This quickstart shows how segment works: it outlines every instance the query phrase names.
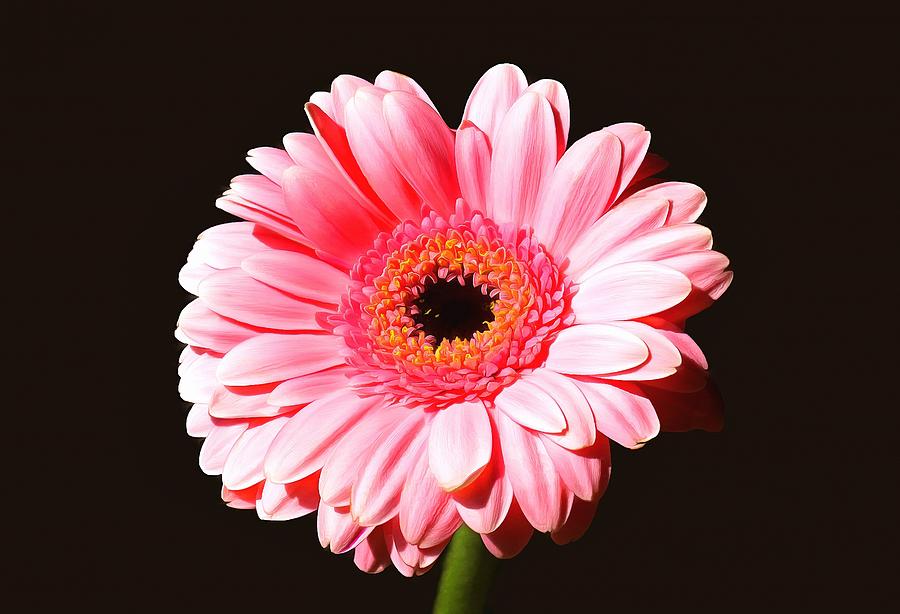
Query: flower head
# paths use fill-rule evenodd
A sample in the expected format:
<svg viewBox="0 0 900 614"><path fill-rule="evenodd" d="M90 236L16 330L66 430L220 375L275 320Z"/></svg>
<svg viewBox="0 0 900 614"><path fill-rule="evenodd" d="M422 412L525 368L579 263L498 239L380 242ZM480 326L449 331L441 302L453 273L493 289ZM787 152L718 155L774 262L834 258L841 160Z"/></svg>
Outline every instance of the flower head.
<svg viewBox="0 0 900 614"><path fill-rule="evenodd" d="M189 434L204 438L199 464L208 474L223 475L223 499L234 508L254 508L263 519L284 520L317 511L320 542L337 554L355 549L354 560L363 571L376 572L391 564L408 576L428 570L462 522L481 534L487 548L499 558L518 554L536 529L565 544L586 531L610 475L609 439L629 448L639 447L661 430L720 427L719 403L702 352L684 331L685 320L717 300L731 282L727 258L713 250L710 231L695 223L707 200L698 186L652 178L666 164L648 152L650 134L639 124L615 124L567 145L569 106L564 86L550 79L528 84L518 67L499 64L477 81L458 130L448 128L423 89L409 77L385 71L371 83L349 75L336 78L329 93L317 92L306 107L315 134L289 133L282 148L251 149L248 161L260 174L237 176L216 205L243 219L202 232L179 279L196 298L181 313L176 334L187 346L182 355L180 393L193 406L186 421Z"/></svg>

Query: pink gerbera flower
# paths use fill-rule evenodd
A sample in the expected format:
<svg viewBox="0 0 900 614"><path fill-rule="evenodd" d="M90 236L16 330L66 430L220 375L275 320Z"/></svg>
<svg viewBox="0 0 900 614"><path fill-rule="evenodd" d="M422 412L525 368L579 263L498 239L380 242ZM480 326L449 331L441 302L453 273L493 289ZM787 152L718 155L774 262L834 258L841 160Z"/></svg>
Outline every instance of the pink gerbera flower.
<svg viewBox="0 0 900 614"><path fill-rule="evenodd" d="M428 571L462 522L478 533L491 553L504 558L520 552L536 529L563 544L584 534L610 476L609 439L629 448L639 447L664 429L719 428L720 416L702 352L683 330L685 321L720 297L731 281L727 258L712 250L711 232L695 222L707 202L703 190L691 184L651 179L666 164L647 152L651 135L639 124L616 124L583 137L567 149L569 102L562 84L547 79L529 85L518 67L499 64L477 81L458 130L448 128L421 87L407 76L384 71L371 83L351 75L335 78L330 93L316 92L306 106L315 134L289 133L282 148L251 149L248 160L261 174L238 175L216 205L246 221L219 225L201 233L179 277L183 286L198 297L183 310L176 335L187 344L181 359L181 396L193 405L186 423L190 435L204 438L199 464L207 474L222 475L224 500L232 507L254 508L262 519L285 520L317 511L320 542L337 554L355 549L354 561L363 571L378 572L391 563L407 576Z"/></svg>

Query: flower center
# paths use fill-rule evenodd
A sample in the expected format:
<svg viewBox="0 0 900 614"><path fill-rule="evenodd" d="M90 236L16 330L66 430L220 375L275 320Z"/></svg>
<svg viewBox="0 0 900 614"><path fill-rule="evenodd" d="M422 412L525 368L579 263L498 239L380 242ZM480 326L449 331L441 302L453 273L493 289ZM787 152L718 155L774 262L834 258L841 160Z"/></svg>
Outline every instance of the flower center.
<svg viewBox="0 0 900 614"><path fill-rule="evenodd" d="M438 409L463 400L489 399L520 376L522 371L539 367L557 333L572 322L568 301L571 285L529 230L496 224L477 212L467 215L459 210L447 220L430 211L420 223L404 222L390 234L384 233L350 271L351 284L338 313L330 321L335 332L343 336L348 347L347 362L355 371L351 383L360 394L385 394L402 403L428 405Z"/></svg>
<svg viewBox="0 0 900 614"><path fill-rule="evenodd" d="M473 284L472 275L464 278L464 284L454 281L439 279L426 284L425 289L413 303L416 311L412 319L421 326L426 335L432 335L439 345L444 340L452 341L456 339L464 340L472 337L474 333L487 330L490 322L494 319L492 309L493 299Z"/></svg>

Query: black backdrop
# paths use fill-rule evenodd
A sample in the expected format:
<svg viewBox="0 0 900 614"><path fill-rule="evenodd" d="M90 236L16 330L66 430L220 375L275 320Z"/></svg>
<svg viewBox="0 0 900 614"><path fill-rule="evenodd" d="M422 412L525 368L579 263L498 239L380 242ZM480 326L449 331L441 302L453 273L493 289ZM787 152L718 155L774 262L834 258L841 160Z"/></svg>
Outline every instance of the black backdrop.
<svg viewBox="0 0 900 614"><path fill-rule="evenodd" d="M2 155L23 195L9 204L11 241L22 242L13 273L26 273L21 296L40 297L23 310L40 322L22 354L35 378L12 413L28 415L30 428L16 429L4 445L24 464L9 480L8 501L26 525L12 534L14 594L35 606L74 607L75 603L253 611L428 611L440 570L409 581L392 570L372 577L318 547L313 516L286 523L268 523L220 504L218 479L203 475L196 462L199 443L183 434L186 405L177 398L175 319L188 298L175 279L197 233L230 218L212 205L233 175L250 171L242 158L251 146L278 145L284 132L309 129L301 104L340 72L372 78L384 67L411 74L427 89L450 125L458 123L469 90L485 69L502 60L519 64L530 78L556 77L568 88L573 112L571 140L618 120L643 122L653 133L653 149L671 161L665 176L697 183L708 191L709 205L702 218L733 263L735 282L722 301L690 323L726 399L726 429L721 433L664 434L641 451L613 450L613 480L586 537L563 548L538 535L522 555L502 564L490 601L493 611L724 611L877 604L888 598L897 534L887 523L887 496L897 483L880 472L895 463L890 371L896 364L896 303L886 297L896 279L896 119L896 20L874 16L688 15L481 16L453 8L441 18L315 16L301 6L289 13L247 2L240 8L123 11L51 3L10 22L28 34L3 60L15 84L6 94L14 136L25 137Z"/></svg>

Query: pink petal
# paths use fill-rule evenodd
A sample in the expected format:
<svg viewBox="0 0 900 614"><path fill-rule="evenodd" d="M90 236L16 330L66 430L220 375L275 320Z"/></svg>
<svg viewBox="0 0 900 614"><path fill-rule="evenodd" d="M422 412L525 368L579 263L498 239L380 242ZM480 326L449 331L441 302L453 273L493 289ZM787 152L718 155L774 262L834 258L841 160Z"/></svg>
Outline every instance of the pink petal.
<svg viewBox="0 0 900 614"><path fill-rule="evenodd" d="M488 213L497 223L509 222L519 226L533 224L540 193L546 180L550 177L556 163L556 130L552 110L546 98L533 92L522 95L505 116L495 139L492 139L491 180L488 202Z"/></svg>
<svg viewBox="0 0 900 614"><path fill-rule="evenodd" d="M354 562L361 571L372 574L379 573L385 569L390 563L390 554L383 534L382 527L375 527L369 535L361 542L356 546L354 554Z"/></svg>
<svg viewBox="0 0 900 614"><path fill-rule="evenodd" d="M557 158L562 157L566 149L567 140L570 124L570 108L568 95L564 87L560 82L550 79L542 79L530 85L525 91L538 93L547 98L553 110L557 131L558 145Z"/></svg>
<svg viewBox="0 0 900 614"><path fill-rule="evenodd" d="M706 250L712 246L712 237L708 228L695 224L681 224L673 226L667 226L649 231L608 251L598 258L578 278L579 284L601 271L618 263L643 261L657 261L673 256L693 251Z"/></svg>
<svg viewBox="0 0 900 614"><path fill-rule="evenodd" d="M719 252L708 250L689 252L662 259L658 262L679 271L690 279L691 283L704 293L716 290L716 294L710 298L717 299L724 290L721 287L722 274L729 265L729 259Z"/></svg>
<svg viewBox="0 0 900 614"><path fill-rule="evenodd" d="M428 445L429 464L433 475L439 485L446 491L451 491L461 488L474 480L491 458L492 432L491 425L482 401L472 402L458 403L437 412L432 422Z"/></svg>
<svg viewBox="0 0 900 614"><path fill-rule="evenodd" d="M455 148L455 154L457 173L461 194L468 204L478 211L486 212L486 206L487 193L490 183L491 149L487 136L476 126L465 119L456 133Z"/></svg>
<svg viewBox="0 0 900 614"><path fill-rule="evenodd" d="M197 295L199 291L199 283L209 275L217 270L198 261L188 261L179 272L178 281L182 288L193 295Z"/></svg>
<svg viewBox="0 0 900 614"><path fill-rule="evenodd" d="M349 283L349 277L346 272L340 271L316 258L302 253L271 250L246 258L241 264L241 268L255 279L285 292L307 299L336 304L340 302L341 295L346 293Z"/></svg>
<svg viewBox="0 0 900 614"><path fill-rule="evenodd" d="M236 441L229 452L223 468L223 485L232 490L239 490L248 487L261 481L265 478L264 471L264 461L266 453L272 441L287 421L289 417L283 416L270 419L260 424L252 425L244 431Z"/></svg>
<svg viewBox="0 0 900 614"><path fill-rule="evenodd" d="M618 183L622 160L622 142L614 135L603 130L589 134L575 142L559 161L551 175L542 197L534 224L535 232L556 257L562 259L568 253L569 249L597 218L601 216L613 199Z"/></svg>
<svg viewBox="0 0 900 614"><path fill-rule="evenodd" d="M241 342L258 334L257 330L232 320L226 319L207 308L201 300L197 299L188 304L182 311L178 320L178 325L188 337L191 344L209 349L221 353L225 353Z"/></svg>
<svg viewBox="0 0 900 614"><path fill-rule="evenodd" d="M600 487L603 464L602 459L605 446L608 455L608 441L604 436L592 447L582 449L575 451L564 448L551 441L542 435L544 446L565 486L573 492L576 497L583 500L590 500L595 497Z"/></svg>
<svg viewBox="0 0 900 614"><path fill-rule="evenodd" d="M650 134L642 125L635 123L619 123L607 127L603 129L619 138L622 144L622 165L620 179L613 198L618 198L632 182L638 170L642 164L649 148Z"/></svg>
<svg viewBox="0 0 900 614"><path fill-rule="evenodd" d="M368 214L356 197L343 186L323 175L296 166L287 170L283 177L286 201L293 219L302 232L320 249L341 259L348 264L355 262L360 255L370 248L375 238L383 228Z"/></svg>
<svg viewBox="0 0 900 614"><path fill-rule="evenodd" d="M268 396L268 404L282 407L300 405L311 402L337 389L348 387L348 370L342 367L337 367L326 370L308 374L286 380L277 386Z"/></svg>
<svg viewBox="0 0 900 614"><path fill-rule="evenodd" d="M513 497L512 486L507 476L498 432L495 426L492 430L492 457L489 463L475 480L465 487L451 493L460 516L471 529L479 533L490 533L497 529L506 516Z"/></svg>
<svg viewBox="0 0 900 614"><path fill-rule="evenodd" d="M354 548L371 533L373 527L361 527L353 520L348 508L335 508L320 502L317 517L317 531L322 548L329 547L332 553L341 554Z"/></svg>
<svg viewBox="0 0 900 614"><path fill-rule="evenodd" d="M239 389L233 390L219 384L215 389L209 403L209 412L211 416L223 419L271 417L285 412L291 409L270 405L267 401L267 394L247 393Z"/></svg>
<svg viewBox="0 0 900 614"><path fill-rule="evenodd" d="M391 220L387 210L364 176L350 148L345 129L314 104L306 103L305 109L316 136L325 152L351 189L358 197L361 205L378 223L386 223Z"/></svg>
<svg viewBox="0 0 900 614"><path fill-rule="evenodd" d="M236 176L232 179L230 185L231 190L238 196L276 214L287 215L287 210L285 205L283 193L279 185L262 175L248 174Z"/></svg>
<svg viewBox="0 0 900 614"><path fill-rule="evenodd" d="M640 338L649 350L649 357L647 361L640 365L630 369L604 375L604 378L627 381L636 381L660 379L673 375L682 363L682 355L669 339L658 330L641 322L623 321L615 324L618 328L623 329Z"/></svg>
<svg viewBox="0 0 900 614"><path fill-rule="evenodd" d="M658 434L660 427L660 423L653 405L646 397L641 395L637 387L626 384L615 385L601 382L579 380L575 382L588 400L594 414L598 431L627 448L638 448Z"/></svg>
<svg viewBox="0 0 900 614"><path fill-rule="evenodd" d="M202 471L209 475L218 475L222 473L227 457L234 444L246 429L248 425L246 421L223 421L213 420L214 425L202 445L199 456L199 465Z"/></svg>
<svg viewBox="0 0 900 614"><path fill-rule="evenodd" d="M679 182L664 182L649 187L634 193L630 198L641 198L668 199L672 204L672 212L668 223L671 225L692 222L698 218L706 206L707 200L705 192L694 184Z"/></svg>
<svg viewBox="0 0 900 614"><path fill-rule="evenodd" d="M424 201L438 212L447 215L453 212L456 199L461 195L456 177L454 146L454 135L433 108L415 96L404 92L391 92L384 97L383 104L384 117L394 146L392 156L395 165Z"/></svg>
<svg viewBox="0 0 900 614"><path fill-rule="evenodd" d="M293 165L293 161L286 151L277 148L267 147L260 147L249 150L247 159L248 163L255 169L277 185L281 185L281 175L289 166Z"/></svg>
<svg viewBox="0 0 900 614"><path fill-rule="evenodd" d="M600 324L587 324L573 326L561 331L551 346L546 363L547 368L557 372L579 375L594 375L617 372L632 368L645 362L649 355L648 347L637 337L615 326Z"/></svg>
<svg viewBox="0 0 900 614"><path fill-rule="evenodd" d="M708 362L700 347L688 334L675 330L664 330L657 328L657 332L665 337L676 347L683 357L700 369L705 370L709 368Z"/></svg>
<svg viewBox="0 0 900 614"><path fill-rule="evenodd" d="M186 420L186 431L189 436L194 437L207 437L213 427L213 423L208 412L208 406L204 404L194 404L188 414Z"/></svg>
<svg viewBox="0 0 900 614"><path fill-rule="evenodd" d="M506 469L516 498L526 518L538 531L547 532L557 527L561 523L563 512L560 479L553 463L538 435L531 433L502 414L497 413L497 422ZM506 522L510 520L511 509Z"/></svg>
<svg viewBox="0 0 900 614"><path fill-rule="evenodd" d="M300 244L309 245L310 241L300 233L293 221L286 216L273 213L234 195L229 195L216 199L215 206L231 214L258 225L292 240Z"/></svg>
<svg viewBox="0 0 900 614"><path fill-rule="evenodd" d="M596 221L589 228L573 245L567 254L570 262L566 272L572 279L581 280L588 269L610 250L651 230L662 227L665 223L670 209L668 200L628 199L619 204Z"/></svg>
<svg viewBox="0 0 900 614"><path fill-rule="evenodd" d="M301 480L286 484L280 484L269 481L265 482L260 499L257 503L257 513L260 518L265 520L278 521L288 520L303 516L316 511L319 504L318 485L318 474L315 473Z"/></svg>
<svg viewBox="0 0 900 614"><path fill-rule="evenodd" d="M512 558L520 553L531 539L534 529L523 513L517 501L513 500L508 514L505 520L496 531L481 536L485 546L493 556L502 559Z"/></svg>
<svg viewBox="0 0 900 614"><path fill-rule="evenodd" d="M333 119L342 126L346 125L344 114L344 109L346 104L354 95L359 88L372 86L371 83L361 78L350 75L341 75L332 80L331 90L331 94L334 111Z"/></svg>
<svg viewBox="0 0 900 614"><path fill-rule="evenodd" d="M401 494L399 513L399 527L405 539L410 543L427 548L447 541L461 524L461 519L451 498L438 484L429 468L428 455L423 452L407 478Z"/></svg>
<svg viewBox="0 0 900 614"><path fill-rule="evenodd" d="M510 108L519 98L527 86L527 79L519 67L509 64L499 64L488 70L477 82L468 99L463 116L463 120L469 120L489 136L491 142L495 142L497 133L503 119Z"/></svg>
<svg viewBox="0 0 900 614"><path fill-rule="evenodd" d="M601 496L597 496L592 501L586 501L579 499L574 500L572 509L563 526L551 533L551 537L554 542L559 545L564 545L572 542L582 537L589 527L595 515L598 504ZM605 464L604 479L608 482L609 470L609 465Z"/></svg>
<svg viewBox="0 0 900 614"><path fill-rule="evenodd" d="M295 251L304 249L301 245L274 232L251 222L232 222L211 227L201 233L194 247L194 253L199 260L212 267L219 269L239 267L244 259L255 254L273 249Z"/></svg>
<svg viewBox="0 0 900 614"><path fill-rule="evenodd" d="M336 115L332 96L330 92L318 91L310 95L309 102L314 104L327 114L330 118L334 119Z"/></svg>
<svg viewBox="0 0 900 614"><path fill-rule="evenodd" d="M360 88L346 106L346 128L348 141L364 175L386 205L400 221L419 217L422 199L393 163L391 156L393 145L383 112L383 99L386 92L375 88Z"/></svg>
<svg viewBox="0 0 900 614"><path fill-rule="evenodd" d="M321 469L326 458L340 438L353 427L366 412L374 410L381 402L379 397L363 398L357 397L352 391L340 390L307 405L291 418L283 427L270 446L265 461L265 473L268 480L283 483L299 480Z"/></svg>
<svg viewBox="0 0 900 614"><path fill-rule="evenodd" d="M494 401L497 408L507 416L521 425L534 430L552 433L561 433L565 431L567 426L564 415L554 398L541 388L532 383L529 378L525 377L503 389L497 396Z"/></svg>
<svg viewBox="0 0 900 614"><path fill-rule="evenodd" d="M262 334L238 345L226 355L220 364L216 375L220 382L229 386L249 386L277 382L308 374L342 364L343 360L340 354L344 345L342 338L331 335L298 334L294 335Z"/></svg>
<svg viewBox="0 0 900 614"><path fill-rule="evenodd" d="M328 154L317 137L311 133L288 133L283 139L286 150L295 164L307 170L327 176L334 181L341 181L345 180L343 175Z"/></svg>
<svg viewBox="0 0 900 614"><path fill-rule="evenodd" d="M284 330L316 330L320 328L316 321L315 313L325 310L321 307L301 300L254 279L243 270L235 268L216 272L205 279L199 286L200 298L205 305L220 315L253 326Z"/></svg>
<svg viewBox="0 0 900 614"><path fill-rule="evenodd" d="M393 71L385 70L378 74L373 85L388 91L403 91L414 95L423 100L436 110L436 107L424 89L414 80L409 76Z"/></svg>
<svg viewBox="0 0 900 614"><path fill-rule="evenodd" d="M691 293L691 284L687 277L672 268L652 262L634 262L615 265L601 271L581 284L571 303L578 323L600 323L618 320L635 319L660 312L679 303Z"/></svg>
<svg viewBox="0 0 900 614"><path fill-rule="evenodd" d="M371 456L372 451L384 438L388 433L394 431L410 410L397 406L387 406L367 413L344 435L325 461L319 483L319 491L322 498L327 504L334 506L349 506L352 488L361 469Z"/></svg>
<svg viewBox="0 0 900 614"><path fill-rule="evenodd" d="M221 499L225 501L227 506L236 509L254 509L261 489L262 483L258 483L244 489L236 490L229 489L223 485L221 491Z"/></svg>
<svg viewBox="0 0 900 614"><path fill-rule="evenodd" d="M385 522L397 513L402 489L407 475L411 472L415 462L427 443L428 430L424 426L424 416L421 411L410 410L410 415L405 419L376 446L363 466L351 494L351 508L354 516L359 524L366 526L381 524Z"/></svg>
<svg viewBox="0 0 900 614"><path fill-rule="evenodd" d="M552 397L564 414L567 426L564 432L560 434L544 434L545 439L552 441L558 445L571 450L578 450L593 445L596 439L597 432L594 417L589 404L584 396L571 379L567 376L556 373L547 369L538 369L525 377L532 383Z"/></svg>
<svg viewBox="0 0 900 614"><path fill-rule="evenodd" d="M185 366L181 373L181 379L179 383L178 390L182 400L192 403L208 404L218 383L216 372L221 362L220 358L207 354L203 354Z"/></svg>
<svg viewBox="0 0 900 614"><path fill-rule="evenodd" d="M398 519L395 517L385 528L385 533L389 538L391 550L391 560L402 574L407 576L420 575L428 571L446 546L449 540L431 547L425 548L409 543L405 538L400 530Z"/></svg>

